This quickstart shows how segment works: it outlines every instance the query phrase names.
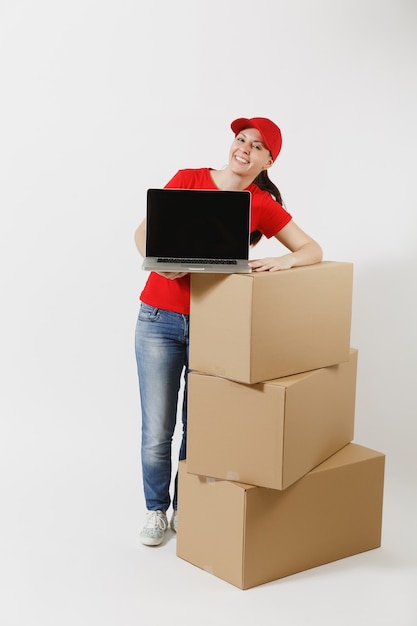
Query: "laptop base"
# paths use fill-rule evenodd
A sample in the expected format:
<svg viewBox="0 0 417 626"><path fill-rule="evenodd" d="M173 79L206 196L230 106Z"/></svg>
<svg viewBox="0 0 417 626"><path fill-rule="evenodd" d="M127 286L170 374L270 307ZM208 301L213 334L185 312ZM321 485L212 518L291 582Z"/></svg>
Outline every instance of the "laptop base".
<svg viewBox="0 0 417 626"><path fill-rule="evenodd" d="M144 260L142 265L142 269L147 271L168 272L206 273L251 273L252 269L248 264L248 260L243 260L233 264L228 263L224 264L219 263L206 265L202 264L188 264L183 262L179 263L169 262L171 263L160 262L156 259L151 257Z"/></svg>

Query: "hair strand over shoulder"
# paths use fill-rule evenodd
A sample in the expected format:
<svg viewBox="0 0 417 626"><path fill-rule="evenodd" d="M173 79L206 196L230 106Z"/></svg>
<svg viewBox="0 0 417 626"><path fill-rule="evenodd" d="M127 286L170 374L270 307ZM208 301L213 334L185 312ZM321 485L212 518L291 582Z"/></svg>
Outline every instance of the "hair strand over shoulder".
<svg viewBox="0 0 417 626"><path fill-rule="evenodd" d="M269 192L273 197L279 204L283 205L281 194L277 187L270 179L266 170L264 170L252 181L262 190ZM253 248L260 240L262 238L262 234L258 229L250 233L250 244Z"/></svg>

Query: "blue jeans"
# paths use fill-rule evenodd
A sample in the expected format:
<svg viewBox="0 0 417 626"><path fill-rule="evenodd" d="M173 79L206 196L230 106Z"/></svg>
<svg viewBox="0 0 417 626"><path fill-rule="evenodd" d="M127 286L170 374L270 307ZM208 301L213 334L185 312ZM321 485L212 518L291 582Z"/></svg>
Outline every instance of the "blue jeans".
<svg viewBox="0 0 417 626"><path fill-rule="evenodd" d="M172 441L176 423L178 400L182 373L185 381L182 411L182 424L183 432L179 456L179 460L186 459L187 389L188 359L189 349L189 316L157 308L141 303L135 334L135 344L139 381L142 416L142 432L141 455L143 483L147 510L167 510L172 502L169 493L172 470ZM176 475L173 502L173 509L177 509L177 489L178 475Z"/></svg>

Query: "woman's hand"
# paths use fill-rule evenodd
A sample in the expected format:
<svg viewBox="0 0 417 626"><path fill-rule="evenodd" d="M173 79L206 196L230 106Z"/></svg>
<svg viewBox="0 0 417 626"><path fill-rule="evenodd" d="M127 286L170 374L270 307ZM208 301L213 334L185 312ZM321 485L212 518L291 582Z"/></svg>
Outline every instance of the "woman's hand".
<svg viewBox="0 0 417 626"><path fill-rule="evenodd" d="M293 265L292 255L288 254L280 257L271 257L250 261L249 264L253 271L259 272L270 271L277 271L281 270L290 269Z"/></svg>

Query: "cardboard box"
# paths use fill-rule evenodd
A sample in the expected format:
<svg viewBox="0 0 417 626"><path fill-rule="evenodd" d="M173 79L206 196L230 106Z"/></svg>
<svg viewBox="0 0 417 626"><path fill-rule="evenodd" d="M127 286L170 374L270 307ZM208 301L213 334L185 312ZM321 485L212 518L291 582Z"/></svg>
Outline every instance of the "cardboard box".
<svg viewBox="0 0 417 626"><path fill-rule="evenodd" d="M354 433L357 351L351 348L349 361L333 366L253 385L249 385L194 372L189 373L188 386L187 466L189 472L212 477L227 479L280 490L286 488L327 458L352 441Z"/></svg>
<svg viewBox="0 0 417 626"><path fill-rule="evenodd" d="M274 272L224 275L208 274L192 274L191 279L190 343L190 369L250 384L336 364L349 359L353 276L353 264L343 262L323 262L315 265Z"/></svg>
<svg viewBox="0 0 417 626"><path fill-rule="evenodd" d="M229 481L210 479L187 473L186 461L180 462L179 487L179 522L177 536L177 556L242 589L246 589L365 551L379 547L381 542L384 466L384 454L350 443L283 492Z"/></svg>

